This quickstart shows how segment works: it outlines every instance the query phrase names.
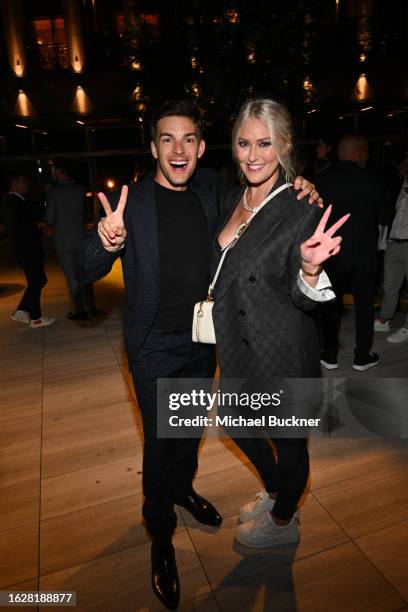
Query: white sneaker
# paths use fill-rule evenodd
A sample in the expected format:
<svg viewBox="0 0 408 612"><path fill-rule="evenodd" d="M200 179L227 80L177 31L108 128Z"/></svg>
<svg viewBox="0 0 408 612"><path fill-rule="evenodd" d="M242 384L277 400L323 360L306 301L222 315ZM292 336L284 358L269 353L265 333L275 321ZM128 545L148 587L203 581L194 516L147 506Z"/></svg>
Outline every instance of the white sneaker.
<svg viewBox="0 0 408 612"><path fill-rule="evenodd" d="M256 517L265 512L269 512L274 508L275 500L271 499L266 491L262 490L261 492L257 493L255 501L250 502L241 507L239 511L239 518L242 523L254 520Z"/></svg>
<svg viewBox="0 0 408 612"><path fill-rule="evenodd" d="M408 329L404 327L401 327L395 332L389 336L388 336L386 340L391 343L401 343L407 341L408 341Z"/></svg>
<svg viewBox="0 0 408 612"><path fill-rule="evenodd" d="M299 534L298 523L296 515L294 516L289 524L284 526L277 525L272 518L269 512L264 512L258 516L255 520L242 524L238 525L236 531L236 538L240 543L252 548L265 548L277 545L295 543L299 541Z"/></svg>
<svg viewBox="0 0 408 612"><path fill-rule="evenodd" d="M389 332L390 330L390 326L389 321L385 321L383 324L379 319L375 319L374 324L374 331L381 332Z"/></svg>
<svg viewBox="0 0 408 612"><path fill-rule="evenodd" d="M52 317L43 316L39 319L33 320L30 321L30 327L36 328L49 326L55 323L56 319Z"/></svg>
<svg viewBox="0 0 408 612"><path fill-rule="evenodd" d="M31 323L30 322L30 317L28 312L23 310L16 310L10 317L11 320L27 324Z"/></svg>

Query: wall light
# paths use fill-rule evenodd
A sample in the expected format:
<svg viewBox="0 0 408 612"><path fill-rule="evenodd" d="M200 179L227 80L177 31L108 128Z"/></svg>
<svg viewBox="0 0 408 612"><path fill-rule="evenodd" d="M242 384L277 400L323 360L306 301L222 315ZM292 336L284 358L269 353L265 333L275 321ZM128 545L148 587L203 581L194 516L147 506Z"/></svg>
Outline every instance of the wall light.
<svg viewBox="0 0 408 612"><path fill-rule="evenodd" d="M27 117L34 114L34 110L32 105L26 93L20 88L17 98L15 110L16 114L23 117Z"/></svg>

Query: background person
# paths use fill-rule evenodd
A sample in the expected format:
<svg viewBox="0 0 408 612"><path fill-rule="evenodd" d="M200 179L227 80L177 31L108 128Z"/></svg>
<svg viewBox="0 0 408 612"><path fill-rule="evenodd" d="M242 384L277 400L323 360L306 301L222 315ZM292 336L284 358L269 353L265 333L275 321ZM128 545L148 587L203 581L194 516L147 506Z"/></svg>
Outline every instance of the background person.
<svg viewBox="0 0 408 612"><path fill-rule="evenodd" d="M355 343L353 369L360 371L365 371L379 364L379 355L372 352L374 329L374 301L377 279L377 267L378 225L385 199L383 185L378 176L365 167L368 157L368 144L365 138L353 133L342 138L338 146L339 162L315 177L322 195L333 203L333 213L337 219L347 212L351 213L349 222L341 229L340 234L343 239L341 251L337 257L329 260L325 266L336 295L336 300L322 307L321 319L323 346L321 364L327 369L338 369L339 335L343 310L343 294L350 292L354 299L355 327Z"/></svg>
<svg viewBox="0 0 408 612"><path fill-rule="evenodd" d="M384 294L381 307L380 317L375 322L375 331L381 331L390 332L390 326L389 322L394 316L399 300L400 291L404 280L408 282L408 173L407 173L397 199L395 216L392 225L385 253L384 264ZM387 337L387 341L391 343L399 343L408 341L408 315L404 325Z"/></svg>
<svg viewBox="0 0 408 612"><path fill-rule="evenodd" d="M74 311L67 313L66 318L73 320L88 320L88 313L93 316L98 314L95 304L94 290L92 283L81 284L78 277L77 264L81 249L86 233L85 221L86 217L86 192L84 187L80 185L72 178L72 173L68 161L60 156L53 160L52 173L57 184L49 189L47 193L47 204L45 218L46 222L53 228L55 249L65 276L71 298L74 305Z"/></svg>
<svg viewBox="0 0 408 612"><path fill-rule="evenodd" d="M3 205L3 220L9 238L12 244L16 260L26 276L27 287L16 310L11 316L11 320L28 324L32 328L38 328L48 326L55 322L55 318L42 315L41 306L41 292L47 281L44 266L44 256L42 246L42 233L35 220L35 209L26 199L29 188L29 182L24 174L18 171L10 175L9 184L9 191L5 198Z"/></svg>

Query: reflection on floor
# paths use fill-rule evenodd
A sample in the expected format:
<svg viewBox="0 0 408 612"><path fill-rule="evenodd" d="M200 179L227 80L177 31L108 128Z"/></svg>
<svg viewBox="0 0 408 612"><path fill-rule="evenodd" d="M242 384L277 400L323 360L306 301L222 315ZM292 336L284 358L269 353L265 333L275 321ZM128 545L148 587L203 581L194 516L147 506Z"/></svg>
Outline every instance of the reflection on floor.
<svg viewBox="0 0 408 612"><path fill-rule="evenodd" d="M126 366L121 334L120 305L122 290L119 266L97 286L98 305L106 314L99 319L77 324L64 318L69 306L62 274L52 259L49 264L49 282L44 293L44 313L58 317L56 325L45 329L32 329L9 320L23 285L21 273L12 267L0 273L1 392L0 431L0 588L4 590L76 590L78 611L115 612L163 610L149 588L149 542L140 520L142 447L140 422ZM214 502L225 518L221 529L204 528L182 510L175 539L182 586L182 610L338 612L345 610L374 612L408 610L408 446L405 440L359 439L323 439L311 440L311 482L301 510L301 538L300 546L253 552L236 543L234 536L238 508L261 488L252 470L231 443L210 438L202 444L196 489ZM375 373L384 376L406 376L408 344L387 345L384 334L376 334L375 345L383 360ZM352 311L348 311L342 333L344 346L337 375L350 375L352 348Z"/></svg>

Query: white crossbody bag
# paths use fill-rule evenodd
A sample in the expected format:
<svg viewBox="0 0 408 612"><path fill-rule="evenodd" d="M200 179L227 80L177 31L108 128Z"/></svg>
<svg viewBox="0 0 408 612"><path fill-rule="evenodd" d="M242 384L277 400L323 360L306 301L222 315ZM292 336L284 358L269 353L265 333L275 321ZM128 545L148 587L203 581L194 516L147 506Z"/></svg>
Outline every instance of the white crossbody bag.
<svg viewBox="0 0 408 612"><path fill-rule="evenodd" d="M195 342L209 344L216 344L215 332L212 313L214 302L213 294L214 288L216 282L228 251L236 244L241 236L255 216L261 209L261 208L282 191L292 185L291 183L285 183L266 197L263 201L254 211L249 219L238 227L237 231L232 240L224 249L213 279L209 286L207 298L204 300L195 304L194 308L192 330L192 341Z"/></svg>

